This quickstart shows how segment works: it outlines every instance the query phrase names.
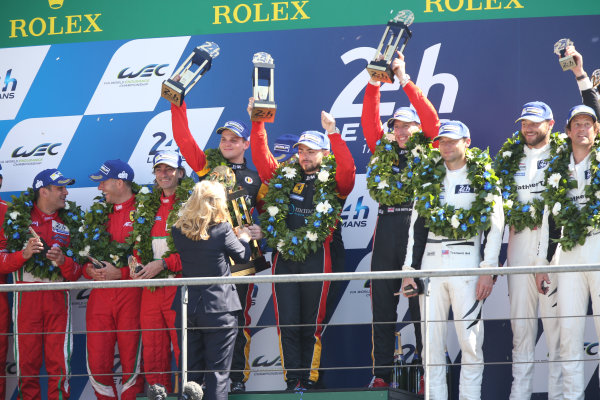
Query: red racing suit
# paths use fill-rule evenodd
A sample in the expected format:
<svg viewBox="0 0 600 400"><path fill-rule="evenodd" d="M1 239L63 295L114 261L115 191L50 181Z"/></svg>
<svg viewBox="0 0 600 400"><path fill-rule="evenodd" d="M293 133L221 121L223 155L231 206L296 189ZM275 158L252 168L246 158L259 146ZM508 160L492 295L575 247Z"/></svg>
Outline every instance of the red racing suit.
<svg viewBox="0 0 600 400"><path fill-rule="evenodd" d="M10 312L8 304L7 294L4 293L0 293L0 365L6 366L6 362L8 346L8 337L10 321ZM4 399L6 390L6 368L4 368L0 374L0 399ZM7 209L7 205L4 201L0 201L0 222L3 226L5 216ZM6 239L2 233L0 236L0 252L5 253L6 251ZM0 274L0 284L6 284L6 274Z"/></svg>
<svg viewBox="0 0 600 400"><path fill-rule="evenodd" d="M315 384L319 377L320 357L322 353L322 344L323 323L325 319L330 282L322 282L282 283L273 285L273 298L280 342L281 359L285 378L288 384L301 379L305 385L309 381ZM279 258L279 254L274 250L272 274L326 273L343 270L344 251L339 220L336 227L316 252L310 253L303 262L295 262ZM346 144L339 133L328 134L331 144L331 148L336 160L336 188L337 196L343 208L343 202L354 187L355 169L354 161ZM277 162L269 149L264 122L252 122L251 142L253 161L263 182L268 182L278 166ZM303 209L311 213L315 206L313 200L314 180L315 174L309 175L302 174L303 189L296 197L303 200L292 199L290 203L298 210ZM286 222L291 229L297 229L304 222L304 218L289 214ZM279 326L306 325L301 327L285 328Z"/></svg>
<svg viewBox="0 0 600 400"><path fill-rule="evenodd" d="M14 293L13 308L14 313L15 355L19 377L19 399L41 399L41 390L38 376L44 360L48 376L48 399L68 399L70 394L69 378L72 347L70 295L66 290ZM41 212L34 203L31 213L32 227L36 232L49 246L57 245L68 248L70 241L69 231L58 217L58 211L50 215ZM22 268L27 260L23 258L23 250L10 253L4 252L0 253L0 273L13 272L13 280L17 283L49 282L48 280L37 278ZM82 267L66 255L64 263L58 267L64 279L70 281L77 281L82 273ZM50 260L47 267L52 268ZM3 229L0 237L4 238ZM34 335L24 333L40 333Z"/></svg>
<svg viewBox="0 0 600 400"><path fill-rule="evenodd" d="M177 291L177 286L166 286L164 287L143 288L141 303L141 320L144 368L146 379L149 385L160 384L164 385L168 393L172 392L171 374L163 372L171 371L171 345L174 351L175 361L179 359L180 350L175 329L176 310L170 309ZM161 204L156 214L154 224L151 232L154 260L161 260L164 253L168 250L166 241L169 234L166 229L169 215L174 206L175 194L168 197L161 195ZM173 276L181 271L181 263L179 254L173 253L165 259L169 271L173 272Z"/></svg>
<svg viewBox="0 0 600 400"><path fill-rule="evenodd" d="M121 400L134 400L137 394L143 392L144 380L140 375L141 359L140 316L141 288L108 288L92 290L88 301L86 313L87 339L87 366L91 382L98 399L114 399L118 397L112 374L114 363L114 354L115 344L117 341L123 374ZM114 205L113 212L109 215L106 230L111 236L112 240L123 243L133 228L131 218L135 209L135 195L123 203ZM129 268L126 266L121 269L121 279L130 279ZM87 278L92 278L84 273Z"/></svg>

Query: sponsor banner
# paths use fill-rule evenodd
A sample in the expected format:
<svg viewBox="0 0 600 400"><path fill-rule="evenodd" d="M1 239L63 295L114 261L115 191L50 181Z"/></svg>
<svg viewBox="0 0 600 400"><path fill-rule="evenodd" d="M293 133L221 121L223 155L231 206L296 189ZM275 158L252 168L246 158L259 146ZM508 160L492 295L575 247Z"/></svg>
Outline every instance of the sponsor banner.
<svg viewBox="0 0 600 400"><path fill-rule="evenodd" d="M345 249L363 249L367 247L371 241L377 220L378 203L371 198L368 193L365 174L357 174L355 180L355 186L345 202L341 213L342 223L342 233Z"/></svg>
<svg viewBox="0 0 600 400"><path fill-rule="evenodd" d="M6 179L3 183L2 191L22 191L32 185L33 179L42 169L57 168L65 154L82 117L78 116L63 117L34 118L21 121L9 131L0 150L0 162L2 166L2 171L4 176L18 177L18 179Z"/></svg>
<svg viewBox="0 0 600 400"><path fill-rule="evenodd" d="M27 94L45 58L50 46L37 46L39 47L18 48L0 49L0 120L11 120L16 117Z"/></svg>
<svg viewBox="0 0 600 400"><path fill-rule="evenodd" d="M128 162L134 170L136 183L147 184L154 182L154 178L152 164L154 156L158 151L167 150L175 151L179 152L179 148L173 138L171 119L171 111L165 111L152 118L146 126L140 137L138 142ZM196 142L200 148L205 148L207 142L212 133L215 131L216 125L223 111L222 107L198 109L188 109L187 114L189 127ZM188 164L184 163L187 175L192 171Z"/></svg>
<svg viewBox="0 0 600 400"><path fill-rule="evenodd" d="M279 341L275 327L261 329L253 334L250 350L249 364L252 371L246 385L246 389L250 391L257 391L284 390L286 386L284 381L279 350Z"/></svg>
<svg viewBox="0 0 600 400"><path fill-rule="evenodd" d="M160 89L162 82L170 77L190 37L144 39L129 41L116 51L102 77L85 113L87 115L153 111L160 97Z"/></svg>
<svg viewBox="0 0 600 400"><path fill-rule="evenodd" d="M26 2L5 2L0 20L0 47L11 47L60 43L206 34L368 25L384 25L392 17L391 12L406 9L413 10L416 22L430 22L580 15L600 15L600 4L595 0L582 0L568 3L558 0L403 0L400 4L394 0L383 0L367 5L361 0L347 0L343 2L328 0L251 1L247 0L179 0L177 9L167 10L160 1L129 0L126 7L122 1L114 0L99 1L93 0L30 0ZM127 14L126 9L136 11Z"/></svg>

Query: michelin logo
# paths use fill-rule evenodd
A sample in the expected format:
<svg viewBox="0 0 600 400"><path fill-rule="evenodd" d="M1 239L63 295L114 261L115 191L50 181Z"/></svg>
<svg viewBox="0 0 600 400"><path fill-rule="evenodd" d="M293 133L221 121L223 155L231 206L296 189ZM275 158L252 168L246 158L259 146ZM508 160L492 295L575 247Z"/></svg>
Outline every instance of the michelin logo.
<svg viewBox="0 0 600 400"><path fill-rule="evenodd" d="M38 189L43 186L43 182L41 180L37 180L35 184L35 189Z"/></svg>
<svg viewBox="0 0 600 400"><path fill-rule="evenodd" d="M128 176L127 172L124 171L120 173L119 172L118 177L120 179L127 179L128 177Z"/></svg>

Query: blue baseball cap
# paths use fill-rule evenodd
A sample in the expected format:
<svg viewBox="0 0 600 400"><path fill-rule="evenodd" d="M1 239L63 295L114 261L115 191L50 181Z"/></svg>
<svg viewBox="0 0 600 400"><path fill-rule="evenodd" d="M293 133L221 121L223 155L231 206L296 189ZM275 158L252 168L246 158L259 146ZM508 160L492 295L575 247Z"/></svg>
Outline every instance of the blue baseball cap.
<svg viewBox="0 0 600 400"><path fill-rule="evenodd" d="M569 112L569 116L567 120L567 124L569 124L574 117L578 115L587 115L591 117L595 121L593 122L597 122L597 117L594 111L591 107L584 105L580 105L573 107Z"/></svg>
<svg viewBox="0 0 600 400"><path fill-rule="evenodd" d="M93 181L97 182L101 182L110 179L120 179L126 181L133 181L134 177L134 172L132 168L125 162L119 159L111 160L105 161L98 171L88 176Z"/></svg>
<svg viewBox="0 0 600 400"><path fill-rule="evenodd" d="M388 127L392 129L394 121L410 122L414 122L420 125L421 123L420 119L417 114L415 110L409 107L401 107L396 110L391 118L387 122Z"/></svg>
<svg viewBox="0 0 600 400"><path fill-rule="evenodd" d="M533 102L526 103L523 107L520 118L515 121L516 122L523 120L528 120L534 122L542 122L546 120L553 120L553 113L548 105L540 101L535 101Z"/></svg>
<svg viewBox="0 0 600 400"><path fill-rule="evenodd" d="M454 140L465 138L470 138L470 132L467 126L463 123L459 121L453 120L445 120L441 122L438 134L434 139L435 141L443 137L447 137Z"/></svg>
<svg viewBox="0 0 600 400"><path fill-rule="evenodd" d="M164 164L170 166L174 168L182 168L182 158L179 153L172 151L164 150L162 151L158 151L155 155L153 159L153 168L160 164Z"/></svg>
<svg viewBox="0 0 600 400"><path fill-rule="evenodd" d="M289 134L285 134L279 136L276 140L273 146L273 154L276 160L281 163L286 161L295 155L297 152L295 145L299 139L299 135Z"/></svg>
<svg viewBox="0 0 600 400"><path fill-rule="evenodd" d="M237 136L242 138L245 140L249 140L250 132L247 128L245 124L238 121L232 120L226 122L224 126L217 129L216 133L221 134L225 130L229 130L236 134Z"/></svg>
<svg viewBox="0 0 600 400"><path fill-rule="evenodd" d="M330 141L327 135L317 131L304 131L301 135L298 141L294 144L294 148L301 144L305 145L310 148L316 150L330 150Z"/></svg>
<svg viewBox="0 0 600 400"><path fill-rule="evenodd" d="M75 180L71 178L67 178L63 176L61 172L56 169L45 169L36 175L33 181L32 188L36 191L42 188L50 185L59 186L66 186L74 184Z"/></svg>

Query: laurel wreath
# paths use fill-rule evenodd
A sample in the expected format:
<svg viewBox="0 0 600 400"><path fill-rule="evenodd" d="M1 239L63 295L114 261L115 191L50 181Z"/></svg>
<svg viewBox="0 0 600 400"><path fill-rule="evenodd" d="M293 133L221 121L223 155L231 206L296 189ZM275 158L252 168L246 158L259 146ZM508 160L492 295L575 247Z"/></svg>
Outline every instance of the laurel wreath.
<svg viewBox="0 0 600 400"><path fill-rule="evenodd" d="M31 216L34 200L34 192L32 188L28 188L18 197L11 195L12 203L7 209L4 225L4 230L7 242L7 250L12 253L24 249L24 241L30 236L29 228L32 223ZM70 247L60 247L65 256L73 258L74 262L80 264L77 247L75 246L81 245L83 235L81 229L84 213L76 203L71 201L66 201L64 208L58 211L58 217L69 230L70 242ZM52 264L50 260L38 253L33 255L23 266L25 271L40 279L47 279L51 281L62 281L63 279L60 269Z"/></svg>
<svg viewBox="0 0 600 400"><path fill-rule="evenodd" d="M128 265L127 257L132 253L132 249L136 236L129 234L123 243L112 240L111 236L106 229L106 225L108 221L108 216L112 213L114 205L106 202L103 196L97 196L94 203L85 215L83 226L83 250L79 250L79 256L84 257L91 255L98 260L110 262L117 268L121 268ZM137 194L149 191L146 187L142 188L138 185L132 182L132 187L133 191L136 195L135 207L137 210L139 203Z"/></svg>
<svg viewBox="0 0 600 400"><path fill-rule="evenodd" d="M568 251L577 245L583 245L588 235L595 229L600 228L600 217L599 213L600 203L600 139L596 137L590 155L590 170L591 178L590 183L585 186L584 193L587 203L580 209L569 194L570 189L577 188L577 181L570 176L569 167L572 150L571 141L569 140L551 151L549 165L545 172L545 178L546 188L542 196L552 215L557 226L562 226L562 234L560 239L554 239L554 241L560 243L562 248Z"/></svg>
<svg viewBox="0 0 600 400"><path fill-rule="evenodd" d="M276 248L283 259L301 262L305 260L309 253L317 251L334 230L340 214L341 208L336 193L336 167L335 158L332 154L324 157L319 171L316 175L313 202L316 206L314 211L306 220L306 225L293 231L288 228L286 222L289 211L290 194L297 183L301 181L304 172L297 162L280 165L275 171L269 183L269 189L264 199L266 211L260 216L262 229L269 246Z"/></svg>
<svg viewBox="0 0 600 400"><path fill-rule="evenodd" d="M377 141L375 150L370 160L366 173L367 187L372 198L383 205L398 205L412 200L414 196L414 186L411 179L414 169L429 152L431 148L431 141L421 132L415 132L409 139L406 146L407 160L407 165L400 171L398 167L401 149L395 139L394 135L390 133L383 135L381 139Z"/></svg>
<svg viewBox="0 0 600 400"><path fill-rule="evenodd" d="M148 191L144 190L140 191L136 196L137 206L134 214L133 229L131 235L137 239L133 247L140 259L142 264L146 264L154 260L151 231L153 227L156 214L161 204L161 199L162 191L159 186L153 185ZM166 223L167 243L168 250L162 255L162 258L167 258L172 254L177 252L170 232L170 228L176 221L179 211L192 192L195 182L190 178L183 178L176 189L173 207L169 213ZM168 270L164 270L155 276L156 279L165 278L174 276L173 272Z"/></svg>
<svg viewBox="0 0 600 400"><path fill-rule="evenodd" d="M519 170L519 164L524 155L525 140L521 132L517 130L503 145L497 155L494 162L494 168L498 173L500 177L499 185L501 188L503 200L503 207L505 215L505 220L508 225L514 227L515 231L519 232L526 228L532 229L541 225L543 213L544 201L541 199L535 199L530 202L522 202L518 200L518 195L517 188L514 177ZM565 143L566 135L556 132L550 134L550 143L551 149L555 149Z"/></svg>
<svg viewBox="0 0 600 400"><path fill-rule="evenodd" d="M473 186L476 198L471 205L471 209L456 208L451 205L441 205L440 198L441 188L446 172L444 162L438 149L431 150L430 155L421 162L412 178L416 190L415 207L419 214L424 218L428 227L434 234L453 239L462 239L474 237L482 231L488 229L491 225L492 208L495 204L494 196L500 194L497 185L498 178L493 170L488 152L475 148L466 150L467 166L467 177Z"/></svg>
<svg viewBox="0 0 600 400"><path fill-rule="evenodd" d="M205 152L207 166L205 167L208 169L212 169L220 165L228 166L229 163L222 154L218 148L216 149L207 149Z"/></svg>

